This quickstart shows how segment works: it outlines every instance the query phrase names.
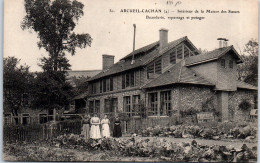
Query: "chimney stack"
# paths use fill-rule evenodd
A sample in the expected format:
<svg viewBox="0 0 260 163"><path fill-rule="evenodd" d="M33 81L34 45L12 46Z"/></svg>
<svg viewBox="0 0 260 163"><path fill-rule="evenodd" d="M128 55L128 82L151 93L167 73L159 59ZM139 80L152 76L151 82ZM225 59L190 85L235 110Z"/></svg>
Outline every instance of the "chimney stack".
<svg viewBox="0 0 260 163"><path fill-rule="evenodd" d="M160 51L166 47L168 43L168 29L162 28L159 30L159 49Z"/></svg>
<svg viewBox="0 0 260 163"><path fill-rule="evenodd" d="M219 38L216 40L219 40L219 48L227 47L228 45L227 41L228 43L228 39L224 38Z"/></svg>
<svg viewBox="0 0 260 163"><path fill-rule="evenodd" d="M108 68L114 64L114 57L116 56L104 54L102 55L103 59L103 65L102 70L104 70Z"/></svg>

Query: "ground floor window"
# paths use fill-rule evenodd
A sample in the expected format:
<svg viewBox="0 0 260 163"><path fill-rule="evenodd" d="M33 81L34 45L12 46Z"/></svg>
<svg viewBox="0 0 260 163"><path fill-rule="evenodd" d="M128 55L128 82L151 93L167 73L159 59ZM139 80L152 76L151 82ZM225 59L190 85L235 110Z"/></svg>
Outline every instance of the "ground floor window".
<svg viewBox="0 0 260 163"><path fill-rule="evenodd" d="M171 92L169 91L163 91L160 96L161 100L160 115L165 115L170 116L171 112Z"/></svg>
<svg viewBox="0 0 260 163"><path fill-rule="evenodd" d="M89 113L94 113L94 101L89 101Z"/></svg>
<svg viewBox="0 0 260 163"><path fill-rule="evenodd" d="M131 107L130 96L125 96L123 99L123 107L125 114L126 112L128 116L131 116Z"/></svg>
<svg viewBox="0 0 260 163"><path fill-rule="evenodd" d="M111 98L109 99L105 99L104 112L104 113L111 114L115 112L116 110L117 112L118 106L118 102L117 98Z"/></svg>
<svg viewBox="0 0 260 163"><path fill-rule="evenodd" d="M140 114L140 110L141 112L140 107L140 95L134 95L133 98L133 103L132 101L133 105L133 108L132 112L133 114L131 115L135 116L139 116Z"/></svg>
<svg viewBox="0 0 260 163"><path fill-rule="evenodd" d="M100 100L95 100L95 108L94 113L95 113L99 114L100 112Z"/></svg>
<svg viewBox="0 0 260 163"><path fill-rule="evenodd" d="M148 106L149 106L148 110L148 114L149 116L153 116L157 115L158 111L157 113L158 103L158 96L157 92L153 92L155 93L149 93L148 96Z"/></svg>
<svg viewBox="0 0 260 163"><path fill-rule="evenodd" d="M12 117L10 113L6 113L5 115L4 113L4 123L5 125L9 125L12 124Z"/></svg>
<svg viewBox="0 0 260 163"><path fill-rule="evenodd" d="M89 113L92 114L96 113L99 114L100 112L100 100L96 100L92 101L89 101Z"/></svg>
<svg viewBox="0 0 260 163"><path fill-rule="evenodd" d="M22 123L23 125L27 125L30 124L30 115L28 114L22 114Z"/></svg>
<svg viewBox="0 0 260 163"><path fill-rule="evenodd" d="M112 98L112 106L113 112L118 112L118 99L116 98Z"/></svg>
<svg viewBox="0 0 260 163"><path fill-rule="evenodd" d="M39 123L42 124L46 123L48 120L47 114L39 114Z"/></svg>

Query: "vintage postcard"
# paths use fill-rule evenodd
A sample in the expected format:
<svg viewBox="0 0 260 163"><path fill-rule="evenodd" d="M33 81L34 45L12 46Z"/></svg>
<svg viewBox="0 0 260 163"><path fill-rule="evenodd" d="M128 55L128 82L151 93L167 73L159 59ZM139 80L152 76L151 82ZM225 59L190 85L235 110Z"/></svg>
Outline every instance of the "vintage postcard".
<svg viewBox="0 0 260 163"><path fill-rule="evenodd" d="M165 162L257 162L258 99L258 0L252 0L86 0L5 0L4 6L3 107L3 160L8 161L97 161L108 162L112 161Z"/></svg>

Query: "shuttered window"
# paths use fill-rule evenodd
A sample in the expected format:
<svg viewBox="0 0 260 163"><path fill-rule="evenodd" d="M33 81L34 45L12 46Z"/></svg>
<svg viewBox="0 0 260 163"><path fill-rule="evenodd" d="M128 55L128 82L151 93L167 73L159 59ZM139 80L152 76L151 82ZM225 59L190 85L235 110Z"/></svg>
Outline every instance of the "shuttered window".
<svg viewBox="0 0 260 163"><path fill-rule="evenodd" d="M184 58L188 58L189 56L189 50L185 45L184 47Z"/></svg>
<svg viewBox="0 0 260 163"><path fill-rule="evenodd" d="M162 68L161 58L155 62L155 73L157 74L161 74Z"/></svg>
<svg viewBox="0 0 260 163"><path fill-rule="evenodd" d="M175 64L176 62L176 50L174 48L174 51L170 53L170 63Z"/></svg>
<svg viewBox="0 0 260 163"><path fill-rule="evenodd" d="M182 46L179 46L177 49L177 59L182 59Z"/></svg>

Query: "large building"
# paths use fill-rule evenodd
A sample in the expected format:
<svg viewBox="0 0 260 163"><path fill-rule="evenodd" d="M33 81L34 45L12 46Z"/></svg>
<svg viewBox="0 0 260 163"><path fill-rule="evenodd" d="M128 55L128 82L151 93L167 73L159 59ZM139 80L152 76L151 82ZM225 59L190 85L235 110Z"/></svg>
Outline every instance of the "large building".
<svg viewBox="0 0 260 163"><path fill-rule="evenodd" d="M238 121L245 120L249 115L250 109L254 109L255 101L255 95L257 88L253 86L237 80L237 64L242 63L241 58L233 46L227 46L227 39L219 39L219 48L202 55L187 37L183 37L168 43L168 29L161 29L159 32L159 41L153 43L132 52L124 57L118 62L114 64L114 56L108 55L103 55L103 70L93 77L88 80L89 84L89 92L87 98L87 112L91 113L112 114L123 112L132 117L137 118L145 112L148 119L164 118L170 120L175 119L179 119L184 112L192 109L203 112L213 112L218 116L217 121L225 121L229 120ZM245 112L238 107L242 102L246 102L250 104L249 110Z"/></svg>

